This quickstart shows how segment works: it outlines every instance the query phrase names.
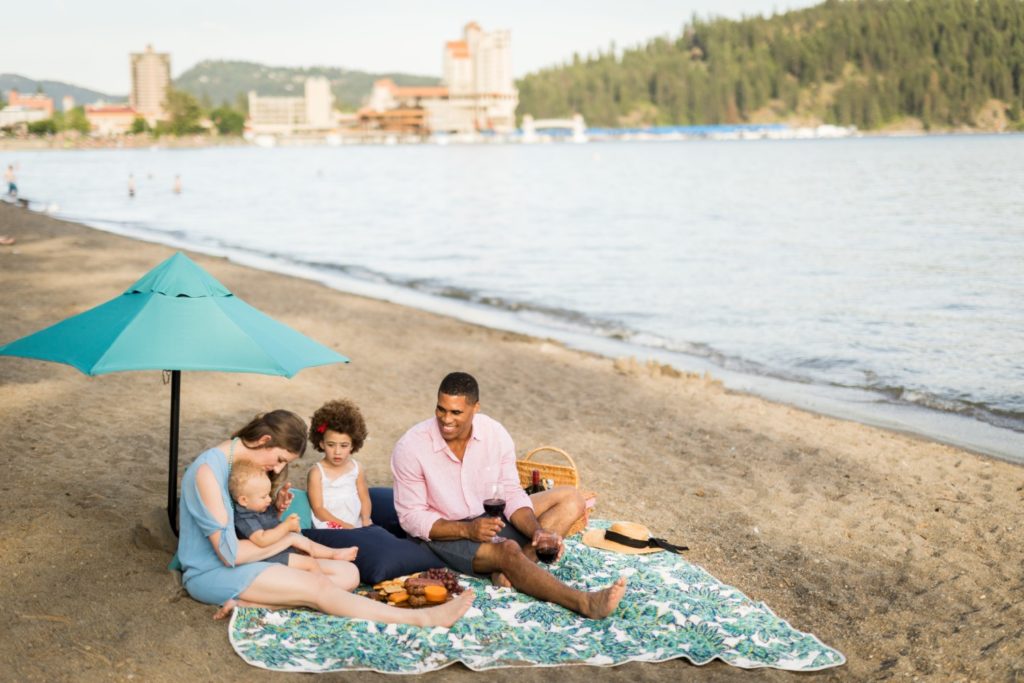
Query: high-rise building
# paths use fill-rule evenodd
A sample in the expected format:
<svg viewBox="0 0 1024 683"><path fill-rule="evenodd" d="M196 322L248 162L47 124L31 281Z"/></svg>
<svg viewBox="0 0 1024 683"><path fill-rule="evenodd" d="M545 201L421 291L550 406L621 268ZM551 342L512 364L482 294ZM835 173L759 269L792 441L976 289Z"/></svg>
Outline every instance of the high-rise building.
<svg viewBox="0 0 1024 683"><path fill-rule="evenodd" d="M464 27L463 40L449 41L445 44L443 55L444 82L449 91L448 101L427 103L429 126L435 131L465 132L470 131L489 131L506 132L516 129L515 112L518 102L518 92L512 79L510 30L484 32L476 22L471 22Z"/></svg>
<svg viewBox="0 0 1024 683"><path fill-rule="evenodd" d="M132 87L129 105L152 125L167 118L166 107L167 94L171 83L170 70L170 53L156 53L151 45L147 45L145 53L131 53L131 71Z"/></svg>
<svg viewBox="0 0 1024 683"><path fill-rule="evenodd" d="M398 87L388 78L376 82L367 107L359 111L361 120L382 130L420 134L435 133L474 134L482 131L507 133L516 129L515 111L518 104L518 93L512 77L510 32L506 30L485 32L473 21L464 27L463 40L446 41L442 52L443 87Z"/></svg>
<svg viewBox="0 0 1024 683"><path fill-rule="evenodd" d="M453 96L463 96L500 95L517 97L517 91L513 82L511 64L511 45L510 30L484 32L476 22L471 22L464 27L464 40L450 41L446 44L444 56L444 80Z"/></svg>

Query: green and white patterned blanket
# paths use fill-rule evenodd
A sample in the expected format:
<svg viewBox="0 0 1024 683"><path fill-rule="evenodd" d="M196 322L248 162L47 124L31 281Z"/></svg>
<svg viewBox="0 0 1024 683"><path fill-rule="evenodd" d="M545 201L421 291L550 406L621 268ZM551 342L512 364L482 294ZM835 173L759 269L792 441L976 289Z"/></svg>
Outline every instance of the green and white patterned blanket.
<svg viewBox="0 0 1024 683"><path fill-rule="evenodd" d="M752 601L735 588L723 584L702 569L673 554L623 555L588 548L575 537L566 540L566 554L551 570L562 581L581 590L605 587L621 574L629 577L628 591L616 611L604 621L586 620L563 608L535 600L509 589L498 589L478 580L463 576L463 585L471 585L477 595L474 605L452 629L384 625L303 610L270 610L249 607L237 609L229 622L229 637L235 650L247 663L269 670L315 672L370 670L385 673L423 673L459 662L476 671L507 667L576 665L611 666L633 661L658 662L683 657L700 666L716 658L734 666L746 668L768 667L799 671L819 670L844 664L844 656L812 635L794 629L762 603ZM607 527L607 522L593 521L592 526Z"/></svg>

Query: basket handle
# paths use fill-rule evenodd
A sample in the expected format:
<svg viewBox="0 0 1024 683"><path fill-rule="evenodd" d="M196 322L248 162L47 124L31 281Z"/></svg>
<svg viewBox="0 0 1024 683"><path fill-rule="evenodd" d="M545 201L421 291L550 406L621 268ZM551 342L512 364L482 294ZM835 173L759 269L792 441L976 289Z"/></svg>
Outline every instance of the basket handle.
<svg viewBox="0 0 1024 683"><path fill-rule="evenodd" d="M565 451L557 447L545 445L532 449L523 457L522 462L530 461L535 454L544 451L552 451L564 457L569 463L572 469L576 469L575 463L570 455Z"/></svg>

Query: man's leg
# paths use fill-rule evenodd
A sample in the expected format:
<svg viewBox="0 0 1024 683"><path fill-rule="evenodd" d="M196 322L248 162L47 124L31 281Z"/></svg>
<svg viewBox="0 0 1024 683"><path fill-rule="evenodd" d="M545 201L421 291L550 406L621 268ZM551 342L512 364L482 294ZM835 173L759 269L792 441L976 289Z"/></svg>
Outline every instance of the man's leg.
<svg viewBox="0 0 1024 683"><path fill-rule="evenodd" d="M627 580L622 576L610 586L600 591L586 592L573 589L560 582L551 574L526 557L517 543L509 540L502 543L482 543L473 561L473 570L479 573L501 572L516 590L541 600L558 604L591 619L601 619L609 615L618 605L625 593Z"/></svg>
<svg viewBox="0 0 1024 683"><path fill-rule="evenodd" d="M582 516L586 510L584 498L576 488L571 486L560 486L531 495L530 497L536 515L543 528L564 536L574 522Z"/></svg>

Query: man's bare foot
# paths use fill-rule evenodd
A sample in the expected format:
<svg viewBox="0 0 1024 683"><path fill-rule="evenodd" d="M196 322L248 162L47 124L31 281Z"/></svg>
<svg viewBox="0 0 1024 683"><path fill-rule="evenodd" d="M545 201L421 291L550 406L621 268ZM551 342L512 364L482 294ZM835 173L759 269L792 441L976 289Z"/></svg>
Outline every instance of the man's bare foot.
<svg viewBox="0 0 1024 683"><path fill-rule="evenodd" d="M414 611L418 611L424 618L423 626L440 626L448 629L457 622L473 604L475 593L470 589L457 596L453 600L438 606Z"/></svg>
<svg viewBox="0 0 1024 683"><path fill-rule="evenodd" d="M358 553L358 547L354 546L349 548L337 549L329 559L349 561L349 562L354 561Z"/></svg>
<svg viewBox="0 0 1024 683"><path fill-rule="evenodd" d="M581 610L583 616L593 619L603 619L613 612L625 594L627 582L626 577L620 577L608 588L589 594Z"/></svg>
<svg viewBox="0 0 1024 683"><path fill-rule="evenodd" d="M213 617L214 620L221 620L229 616L233 612L234 608L238 605L237 601L233 599L229 599L216 611Z"/></svg>
<svg viewBox="0 0 1024 683"><path fill-rule="evenodd" d="M493 572L491 575L492 584L497 587L504 588L512 588L512 585L509 579L501 572Z"/></svg>

